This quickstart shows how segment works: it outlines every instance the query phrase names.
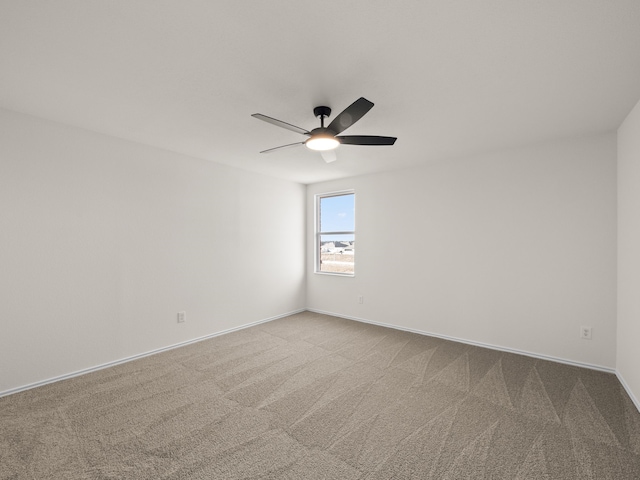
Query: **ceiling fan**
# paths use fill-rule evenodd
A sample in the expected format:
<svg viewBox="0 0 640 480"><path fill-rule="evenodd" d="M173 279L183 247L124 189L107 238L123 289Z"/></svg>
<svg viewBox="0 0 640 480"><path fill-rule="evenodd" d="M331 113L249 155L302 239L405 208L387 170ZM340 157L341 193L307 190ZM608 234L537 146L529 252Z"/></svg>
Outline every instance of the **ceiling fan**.
<svg viewBox="0 0 640 480"><path fill-rule="evenodd" d="M363 135L342 136L338 135L354 124L368 112L375 104L362 97L343 110L326 128L323 121L331 115L331 108L324 106L315 107L313 111L315 116L320 119L321 126L309 131L291 124L257 113L251 115L258 119L309 137L306 141L289 144L265 150L259 153L268 153L278 150L305 144L309 149L319 151L326 163L336 161L335 149L341 144L346 145L367 145L376 146L393 145L398 138L394 137Z"/></svg>

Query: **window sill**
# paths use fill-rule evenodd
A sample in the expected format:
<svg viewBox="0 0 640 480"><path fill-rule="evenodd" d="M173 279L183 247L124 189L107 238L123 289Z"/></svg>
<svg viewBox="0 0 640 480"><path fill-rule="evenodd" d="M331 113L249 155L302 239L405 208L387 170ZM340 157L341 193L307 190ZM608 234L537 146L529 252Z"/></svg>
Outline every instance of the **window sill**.
<svg viewBox="0 0 640 480"><path fill-rule="evenodd" d="M320 275L336 276L345 277L354 277L356 273L346 273L328 272L316 271L313 273Z"/></svg>

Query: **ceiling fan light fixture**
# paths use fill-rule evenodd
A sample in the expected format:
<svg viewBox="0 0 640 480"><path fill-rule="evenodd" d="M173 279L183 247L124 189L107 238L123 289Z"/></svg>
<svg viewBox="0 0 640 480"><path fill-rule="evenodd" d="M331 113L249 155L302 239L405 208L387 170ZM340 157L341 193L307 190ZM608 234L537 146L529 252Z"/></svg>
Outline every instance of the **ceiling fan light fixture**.
<svg viewBox="0 0 640 480"><path fill-rule="evenodd" d="M320 119L320 126L309 131L286 122L258 113L251 115L255 118L309 137L306 141L297 142L261 151L260 153L267 153L304 144L311 150L319 151L323 159L328 163L336 160L335 149L340 145L359 145L378 146L393 145L397 139L396 137L389 137L369 135L341 135L342 132L351 126L366 114L375 104L362 97L343 110L326 128L324 123L331 113L331 108L324 106L314 107L313 114Z"/></svg>
<svg viewBox="0 0 640 480"><path fill-rule="evenodd" d="M305 144L309 149L317 151L325 151L332 150L338 147L340 143L335 137L328 134L317 134L308 139Z"/></svg>

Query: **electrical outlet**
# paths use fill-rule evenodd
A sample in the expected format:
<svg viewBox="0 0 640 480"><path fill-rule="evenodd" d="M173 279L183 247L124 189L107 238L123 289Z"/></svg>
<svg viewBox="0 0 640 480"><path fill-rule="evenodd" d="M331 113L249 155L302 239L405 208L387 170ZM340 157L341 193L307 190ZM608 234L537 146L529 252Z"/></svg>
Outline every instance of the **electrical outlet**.
<svg viewBox="0 0 640 480"><path fill-rule="evenodd" d="M363 304L364 302L364 297L361 295L359 295L358 298L358 302L359 304Z"/></svg>
<svg viewBox="0 0 640 480"><path fill-rule="evenodd" d="M180 312L178 312L177 318L177 322L180 323L184 323L186 320L186 312L184 311Z"/></svg>
<svg viewBox="0 0 640 480"><path fill-rule="evenodd" d="M591 340L592 338L592 327L586 326L581 326L580 334L580 338L582 339Z"/></svg>

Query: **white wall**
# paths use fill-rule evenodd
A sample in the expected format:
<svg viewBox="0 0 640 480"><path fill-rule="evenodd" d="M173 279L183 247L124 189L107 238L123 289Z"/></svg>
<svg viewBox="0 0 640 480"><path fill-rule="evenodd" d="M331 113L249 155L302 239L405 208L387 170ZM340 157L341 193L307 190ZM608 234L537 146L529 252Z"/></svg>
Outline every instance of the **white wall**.
<svg viewBox="0 0 640 480"><path fill-rule="evenodd" d="M640 409L640 335L640 103L638 103L618 130L618 326L617 370L635 399L637 405Z"/></svg>
<svg viewBox="0 0 640 480"><path fill-rule="evenodd" d="M439 163L423 167L310 185L307 189L307 248L313 249L313 194L352 188L356 190L356 276L351 278L313 274L313 259L308 258L307 304L310 309L428 332L613 369L616 357L616 139L613 133ZM579 339L580 325L593 326L593 341ZM364 304L357 304L357 295L364 295Z"/></svg>
<svg viewBox="0 0 640 480"><path fill-rule="evenodd" d="M2 322L0 337L0 392L181 342L304 308L305 304L304 236L305 190L303 186L14 113L0 109L0 299ZM185 309L188 321L177 325L176 313Z"/></svg>
<svg viewBox="0 0 640 480"><path fill-rule="evenodd" d="M611 368L616 362L616 143L615 134L573 140L308 186L294 184L0 109L0 300L3 322L0 338L0 392L307 307L312 309ZM618 369L637 394L640 390L638 311L640 304L633 294L640 282L640 222L635 214L640 208L640 169L639 164L640 106L619 130L620 168L620 274ZM357 195L357 273L354 278L314 275L312 254L306 260L309 273L305 290L304 226L306 209L307 248L313 249L313 194L355 187ZM595 328L592 342L577 338L580 324ZM187 310L187 323L177 325L176 312ZM364 305L357 304L357 295L365 295Z"/></svg>

